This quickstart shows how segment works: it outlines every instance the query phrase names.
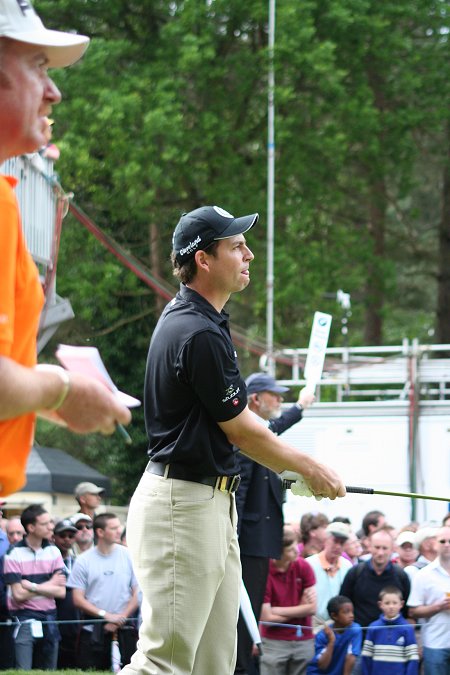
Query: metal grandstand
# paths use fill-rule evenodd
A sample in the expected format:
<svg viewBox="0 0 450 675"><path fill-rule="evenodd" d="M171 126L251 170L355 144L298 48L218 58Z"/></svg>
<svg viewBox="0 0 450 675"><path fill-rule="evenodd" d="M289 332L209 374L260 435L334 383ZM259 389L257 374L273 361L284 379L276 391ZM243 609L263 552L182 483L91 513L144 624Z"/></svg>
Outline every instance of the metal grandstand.
<svg viewBox="0 0 450 675"><path fill-rule="evenodd" d="M335 392L334 399L339 402L360 399L385 400L394 399L405 400L410 397L412 388L422 399L433 400L450 400L450 344L423 345L416 340L408 341L406 338L400 346L328 348L323 375L317 390L318 400L324 387ZM305 384L302 373L308 349L286 349L281 352L284 361L292 360L291 377L279 381L288 386Z"/></svg>

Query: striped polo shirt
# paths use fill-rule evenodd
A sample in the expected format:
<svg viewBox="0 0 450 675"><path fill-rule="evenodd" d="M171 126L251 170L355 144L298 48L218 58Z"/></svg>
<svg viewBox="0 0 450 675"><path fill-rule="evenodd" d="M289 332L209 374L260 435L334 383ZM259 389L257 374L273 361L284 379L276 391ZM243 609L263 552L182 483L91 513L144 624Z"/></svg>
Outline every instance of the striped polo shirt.
<svg viewBox="0 0 450 675"><path fill-rule="evenodd" d="M4 559L4 579L8 587L8 608L11 614L16 614L21 611L46 613L56 611L55 598L45 597L36 592L30 599L19 603L12 597L11 584L18 583L25 579L38 584L48 581L56 571L64 571L64 563L59 549L44 539L40 548L36 550L29 547L25 538L14 546L10 548Z"/></svg>

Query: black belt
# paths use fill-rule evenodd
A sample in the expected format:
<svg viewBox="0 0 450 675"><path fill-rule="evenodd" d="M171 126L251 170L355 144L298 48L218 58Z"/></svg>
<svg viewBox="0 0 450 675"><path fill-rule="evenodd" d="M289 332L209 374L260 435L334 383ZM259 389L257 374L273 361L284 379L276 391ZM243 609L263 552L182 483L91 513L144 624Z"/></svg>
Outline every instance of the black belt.
<svg viewBox="0 0 450 675"><path fill-rule="evenodd" d="M167 465L160 462L156 462L150 461L146 468L147 472L161 476L165 478L169 478L195 482L210 486L223 492L234 493L238 487L241 479L240 475L228 476L218 476L202 477L195 474L183 466L172 464Z"/></svg>

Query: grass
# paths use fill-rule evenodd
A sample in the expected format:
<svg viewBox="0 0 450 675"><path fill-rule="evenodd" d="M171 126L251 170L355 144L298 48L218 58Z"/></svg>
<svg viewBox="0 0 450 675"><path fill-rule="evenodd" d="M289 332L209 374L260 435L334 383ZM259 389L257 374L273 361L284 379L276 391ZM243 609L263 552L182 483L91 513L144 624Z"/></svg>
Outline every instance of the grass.
<svg viewBox="0 0 450 675"><path fill-rule="evenodd" d="M49 671L37 670L29 671L12 669L8 670L2 671L2 675L30 675L30 671L35 675L49 675ZM81 672L87 672L79 670L72 669L68 670L51 671L54 675L80 675ZM98 675L111 675L111 671L96 671Z"/></svg>

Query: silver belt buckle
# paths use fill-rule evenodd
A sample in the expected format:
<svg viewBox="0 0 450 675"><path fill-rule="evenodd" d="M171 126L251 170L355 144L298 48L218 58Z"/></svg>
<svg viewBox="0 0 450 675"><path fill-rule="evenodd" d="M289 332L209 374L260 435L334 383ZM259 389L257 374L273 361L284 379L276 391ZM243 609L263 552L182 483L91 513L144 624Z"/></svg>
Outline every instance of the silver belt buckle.
<svg viewBox="0 0 450 675"><path fill-rule="evenodd" d="M231 493L234 493L238 488L240 484L241 480L241 476L238 474L239 475L234 475L232 479L231 485L229 489L230 494Z"/></svg>

